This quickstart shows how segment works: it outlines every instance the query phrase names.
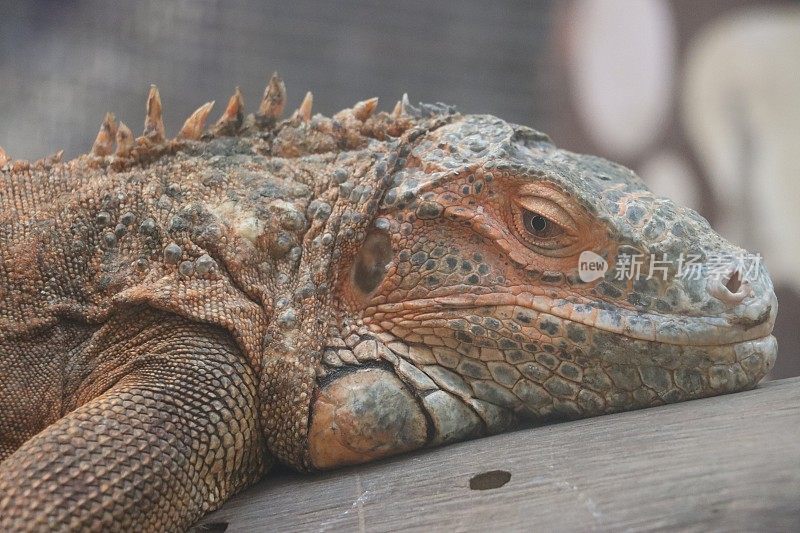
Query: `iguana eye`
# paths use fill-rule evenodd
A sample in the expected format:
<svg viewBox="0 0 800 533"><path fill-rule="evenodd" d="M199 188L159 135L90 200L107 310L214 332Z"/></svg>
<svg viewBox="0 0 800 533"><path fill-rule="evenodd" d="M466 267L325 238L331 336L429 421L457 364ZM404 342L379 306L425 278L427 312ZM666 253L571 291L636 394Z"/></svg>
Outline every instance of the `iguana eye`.
<svg viewBox="0 0 800 533"><path fill-rule="evenodd" d="M575 220L567 211L551 199L538 196L531 196L525 195L517 198L512 206L512 217L517 236L533 250L543 255L552 255L564 252L577 242L577 232Z"/></svg>
<svg viewBox="0 0 800 533"><path fill-rule="evenodd" d="M523 223L524 227L529 233L538 238L550 238L563 233L563 229L559 227L556 223L550 220L546 217L538 213L527 210L523 210Z"/></svg>

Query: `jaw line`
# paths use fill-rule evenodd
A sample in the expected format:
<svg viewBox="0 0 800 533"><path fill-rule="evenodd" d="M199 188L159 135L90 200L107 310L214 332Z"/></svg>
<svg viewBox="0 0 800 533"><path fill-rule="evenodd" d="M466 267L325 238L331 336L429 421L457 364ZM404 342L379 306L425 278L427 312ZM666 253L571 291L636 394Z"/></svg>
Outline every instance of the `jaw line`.
<svg viewBox="0 0 800 533"><path fill-rule="evenodd" d="M455 309L473 309L484 307L517 306L537 313L542 317L550 316L637 341L647 341L660 344L702 348L733 346L765 339L771 336L774 320L768 321L749 330L734 326L727 318L718 316L687 316L637 312L622 308L606 309L591 307L590 303L576 303L561 299L554 299L528 292L517 294L495 293L478 295L466 294L408 300L398 303L376 304L369 309L373 312L398 313L423 310L428 311Z"/></svg>

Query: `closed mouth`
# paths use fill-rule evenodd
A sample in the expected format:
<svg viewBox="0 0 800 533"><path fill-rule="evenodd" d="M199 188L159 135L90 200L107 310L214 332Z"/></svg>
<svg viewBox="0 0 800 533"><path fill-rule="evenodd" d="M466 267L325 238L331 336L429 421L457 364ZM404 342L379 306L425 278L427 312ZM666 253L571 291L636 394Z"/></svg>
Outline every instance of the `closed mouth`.
<svg viewBox="0 0 800 533"><path fill-rule="evenodd" d="M492 293L475 295L458 295L416 299L398 304L388 303L375 306L374 311L383 313L412 312L432 312L457 309L461 310L491 307L514 306L535 312L540 319L551 318L579 324L600 331L636 340L683 347L706 348L733 346L766 339L771 337L777 306L773 296L754 317L732 315L712 316L686 316L639 312L621 308L604 308L527 293L513 294Z"/></svg>

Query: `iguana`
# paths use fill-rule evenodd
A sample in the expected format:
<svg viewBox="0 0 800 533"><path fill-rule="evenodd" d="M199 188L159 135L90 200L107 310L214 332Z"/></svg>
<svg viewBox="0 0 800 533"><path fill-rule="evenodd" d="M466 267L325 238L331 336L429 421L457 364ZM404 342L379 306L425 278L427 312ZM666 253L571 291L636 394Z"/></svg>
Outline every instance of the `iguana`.
<svg viewBox="0 0 800 533"><path fill-rule="evenodd" d="M213 101L193 112L174 139L166 139L157 88L149 90L143 136L135 137L126 125L107 114L90 152L66 163L58 155L32 163L0 159L0 530L182 530L280 463L301 471L320 470L500 432L520 424L609 413L752 388L773 366L777 348L772 331L778 304L763 264L744 271L740 249L725 241L695 212L653 195L633 172L607 160L557 149L545 134L486 115L463 115L442 104L412 106L405 97L389 112L377 112L377 99L364 100L330 118L312 114L312 94L284 121L285 85L273 74L256 111L246 117L238 88L217 122L205 129Z"/></svg>

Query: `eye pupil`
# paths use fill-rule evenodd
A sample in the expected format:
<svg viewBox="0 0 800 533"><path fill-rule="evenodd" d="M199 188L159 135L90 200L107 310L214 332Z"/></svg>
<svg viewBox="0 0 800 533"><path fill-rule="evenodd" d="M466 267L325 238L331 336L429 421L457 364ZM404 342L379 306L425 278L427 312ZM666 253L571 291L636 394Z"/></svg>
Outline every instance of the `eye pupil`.
<svg viewBox="0 0 800 533"><path fill-rule="evenodd" d="M544 217L540 215L533 215L530 219L530 228L536 232L541 232L548 228L548 220Z"/></svg>
<svg viewBox="0 0 800 533"><path fill-rule="evenodd" d="M549 242L554 241L561 236L563 232L559 224L551 220L551 219L536 212L525 209L522 212L522 218L520 226L524 231L538 242L548 241Z"/></svg>

